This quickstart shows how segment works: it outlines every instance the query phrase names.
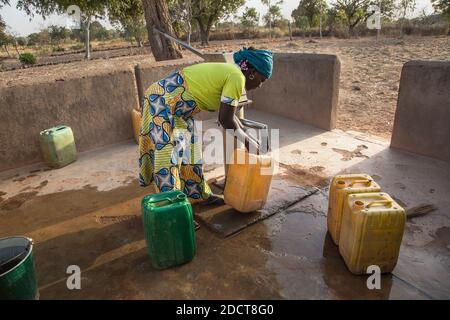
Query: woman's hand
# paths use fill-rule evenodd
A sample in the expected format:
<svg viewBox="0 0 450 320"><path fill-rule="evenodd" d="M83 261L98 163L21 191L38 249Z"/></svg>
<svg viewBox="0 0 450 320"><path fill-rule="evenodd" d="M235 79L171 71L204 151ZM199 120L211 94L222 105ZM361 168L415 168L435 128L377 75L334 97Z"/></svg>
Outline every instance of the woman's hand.
<svg viewBox="0 0 450 320"><path fill-rule="evenodd" d="M245 128L235 114L235 107L222 103L219 110L219 122L223 128L227 129L231 129L235 130L235 135L240 141L244 142L245 148L251 153L259 154L260 146L258 141L250 136L245 132Z"/></svg>
<svg viewBox="0 0 450 320"><path fill-rule="evenodd" d="M253 139L249 136L247 134L247 137L245 141L245 145L246 149L249 153L252 153L258 155L260 152L260 146L259 142Z"/></svg>

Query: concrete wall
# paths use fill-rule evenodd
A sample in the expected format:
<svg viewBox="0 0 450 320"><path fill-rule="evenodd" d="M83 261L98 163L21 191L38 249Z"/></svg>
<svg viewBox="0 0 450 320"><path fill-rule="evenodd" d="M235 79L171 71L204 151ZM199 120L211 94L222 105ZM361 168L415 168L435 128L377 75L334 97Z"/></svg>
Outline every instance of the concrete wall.
<svg viewBox="0 0 450 320"><path fill-rule="evenodd" d="M0 170L21 166L37 162L43 161L39 144L39 131L61 124L66 124L73 129L78 151L84 151L125 140L133 137L130 115L130 111L137 103L134 75L132 69L110 72L95 76L83 77L77 77L60 81L47 82L30 85L21 85L4 88L0 88Z"/></svg>
<svg viewBox="0 0 450 320"><path fill-rule="evenodd" d="M142 85L144 92L150 85L159 80L169 75L173 72L177 70L181 69L193 63L201 62L201 60L196 60L194 61L182 61L168 65L164 65L158 66L146 64L141 64L142 78ZM203 111L198 113L195 118L199 120L205 120L215 118L218 116L216 112L211 112Z"/></svg>
<svg viewBox="0 0 450 320"><path fill-rule="evenodd" d="M142 82L144 91L153 83L169 75L176 70L183 68L193 63L185 61L181 61L183 62L161 65L141 64L142 76Z"/></svg>
<svg viewBox="0 0 450 320"><path fill-rule="evenodd" d="M247 94L254 101L253 108L273 113L310 124L323 129L328 130L335 128L339 88L340 62L336 55L286 53L275 53L274 58L273 76L260 88Z"/></svg>
<svg viewBox="0 0 450 320"><path fill-rule="evenodd" d="M43 161L39 144L39 131L61 124L69 125L73 130L78 151L82 152L133 138L130 110L138 106L137 91L134 70L130 67L112 67L93 74L81 69L76 73L50 78L44 76L41 83L16 83L10 86L0 86L0 171ZM340 64L336 56L299 54L275 54L274 77L251 96L257 108L309 123L325 129L334 128L338 88ZM150 65L142 64L142 79L144 90L152 83L162 78L175 70L199 61L182 59L169 64L163 62ZM202 120L217 118L217 112L200 112L196 118Z"/></svg>
<svg viewBox="0 0 450 320"><path fill-rule="evenodd" d="M5 170L43 161L39 143L39 131L64 123L73 129L78 152L82 152L133 138L133 132L130 113L132 108L138 108L137 90L134 69L130 67L116 67L112 66L94 75L87 70L80 70L75 74L53 77L45 77L41 83L18 83L8 87L0 87L0 171ZM142 81L145 88L177 69L182 68L200 60L182 59L169 64L163 62L142 64ZM216 117L215 113L201 112L197 118L202 119Z"/></svg>
<svg viewBox="0 0 450 320"><path fill-rule="evenodd" d="M392 147L444 160L450 162L450 61L410 61L403 66L400 83L399 93L391 143Z"/></svg>

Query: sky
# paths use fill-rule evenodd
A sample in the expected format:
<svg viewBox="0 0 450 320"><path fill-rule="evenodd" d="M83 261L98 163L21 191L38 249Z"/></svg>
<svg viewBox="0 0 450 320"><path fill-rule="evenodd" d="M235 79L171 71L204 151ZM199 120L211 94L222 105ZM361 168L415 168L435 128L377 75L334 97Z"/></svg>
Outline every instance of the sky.
<svg viewBox="0 0 450 320"><path fill-rule="evenodd" d="M9 31L21 36L25 36L31 33L39 31L51 25L67 25L67 20L64 16L52 15L43 20L41 16L29 17L22 11L16 9L17 0L11 0L10 2L11 6L5 6L0 10L0 14L7 25ZM434 12L433 11L430 0L416 0L416 9L412 15L413 17L419 15L424 8L427 14ZM283 14L285 18L290 18L292 10L298 6L299 0L285 0L281 6ZM237 13L241 14L245 6L251 7L255 7L262 16L267 10L262 4L260 0L247 0L245 5ZM110 28L112 27L109 21L101 20L101 22L105 27ZM333 1L327 0L328 4Z"/></svg>

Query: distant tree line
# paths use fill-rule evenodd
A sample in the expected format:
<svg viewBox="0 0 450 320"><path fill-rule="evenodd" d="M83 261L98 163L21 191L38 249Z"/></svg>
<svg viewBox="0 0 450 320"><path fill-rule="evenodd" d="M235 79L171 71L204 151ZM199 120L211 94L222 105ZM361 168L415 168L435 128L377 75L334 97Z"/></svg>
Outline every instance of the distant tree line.
<svg viewBox="0 0 450 320"><path fill-rule="evenodd" d="M86 58L89 58L90 40L106 40L121 37L140 46L148 40L156 60L161 60L180 57L181 53L179 47L157 33L154 27L190 42L192 37L200 40L202 45L208 45L211 33L232 26L248 34L266 28L270 38L275 31L294 28L311 35L313 30L319 30L320 37L323 33L332 34L337 29L345 29L349 36L357 35L371 14L369 10L371 5L381 6L383 24L394 23L398 24L401 35L411 22L437 21L448 25L450 18L450 0L430 0L436 13L433 19L426 19L427 15L414 19L406 18L416 9L416 0L336 0L330 5L324 0L300 0L288 19L282 16L283 0L260 0L265 7L264 13L252 7L245 7L240 15L236 15L239 9L244 6L246 0L18 0L16 7L31 16L38 15L45 17L53 13L65 14L69 5L76 5L82 10L81 29L68 29L63 27L53 26L25 37L19 37L8 31L4 21L0 18L0 46L7 50L8 45L14 45L17 51L17 45L32 45L47 44L56 45L69 39L85 43ZM109 19L116 30L106 30L97 19ZM11 4L9 0L0 0L0 7Z"/></svg>

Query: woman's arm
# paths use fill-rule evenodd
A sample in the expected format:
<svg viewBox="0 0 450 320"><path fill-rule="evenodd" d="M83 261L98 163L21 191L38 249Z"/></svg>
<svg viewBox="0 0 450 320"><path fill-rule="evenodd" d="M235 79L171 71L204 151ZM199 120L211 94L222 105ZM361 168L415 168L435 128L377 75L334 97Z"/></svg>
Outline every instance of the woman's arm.
<svg viewBox="0 0 450 320"><path fill-rule="evenodd" d="M234 120L236 124L237 124L239 128L245 131L245 129L240 120L236 114L234 114Z"/></svg>
<svg viewBox="0 0 450 320"><path fill-rule="evenodd" d="M249 140L253 141L254 144L258 146L258 150L257 148L258 151L260 146L258 141L250 135L247 133L247 129L242 123L239 118L235 113L234 115L234 120L237 124L239 127L241 129L246 133Z"/></svg>
<svg viewBox="0 0 450 320"><path fill-rule="evenodd" d="M231 129L235 130L236 135L241 141L245 141L245 146L248 151L251 145L252 149L258 152L259 148L258 142L244 132L242 124L235 114L235 107L229 105L224 103L221 103L219 111L219 122L223 128L227 129Z"/></svg>

